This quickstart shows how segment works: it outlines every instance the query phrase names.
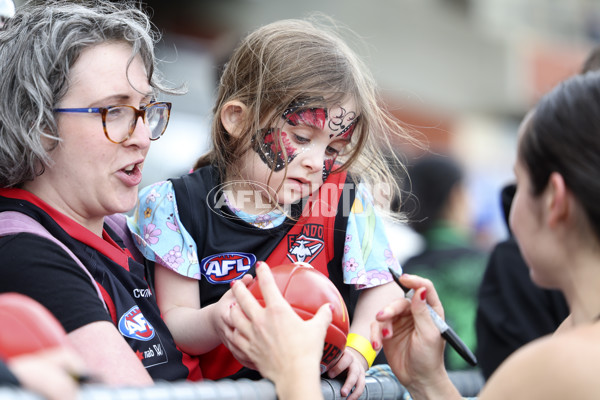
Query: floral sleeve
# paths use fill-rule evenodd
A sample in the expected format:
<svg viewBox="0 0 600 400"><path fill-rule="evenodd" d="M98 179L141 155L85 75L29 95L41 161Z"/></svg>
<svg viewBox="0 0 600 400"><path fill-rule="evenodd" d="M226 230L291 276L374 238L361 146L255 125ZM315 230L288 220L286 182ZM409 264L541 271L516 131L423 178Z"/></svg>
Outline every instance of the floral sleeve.
<svg viewBox="0 0 600 400"><path fill-rule="evenodd" d="M346 230L346 237L343 260L344 283L353 284L359 289L363 289L378 286L392 281L392 277L388 270L388 266L401 273L401 268L392 251L385 231L384 222L375 209L372 196L363 185L359 184L356 195L350 214Z"/></svg>
<svg viewBox="0 0 600 400"><path fill-rule="evenodd" d="M162 181L140 190L138 205L133 216L128 218L128 225L133 235L136 245L145 258L167 267L184 276L200 279L200 275L196 244L190 235L182 225L179 217L175 195L171 181Z"/></svg>

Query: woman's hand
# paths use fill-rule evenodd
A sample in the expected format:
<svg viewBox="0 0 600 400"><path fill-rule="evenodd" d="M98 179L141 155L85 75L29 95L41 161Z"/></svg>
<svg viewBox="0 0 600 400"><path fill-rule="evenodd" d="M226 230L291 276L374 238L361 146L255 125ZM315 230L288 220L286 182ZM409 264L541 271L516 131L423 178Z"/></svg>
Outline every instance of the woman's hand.
<svg viewBox="0 0 600 400"><path fill-rule="evenodd" d="M443 318L443 309L436 292L431 281L410 275L404 274L400 279L403 285L416 291L411 301L403 298L395 300L376 315L377 322L371 324L371 338L374 349L379 349L383 343L383 349L390 367L402 384L406 386L414 398L461 398L449 379L444 366L443 358L444 342L437 327L434 324L427 307L427 303Z"/></svg>
<svg viewBox="0 0 600 400"><path fill-rule="evenodd" d="M50 400L65 400L78 398L79 386L77 379L81 377L89 377L88 372L81 358L68 346L47 349L13 358L7 363L10 369L19 381L23 388L37 393Z"/></svg>
<svg viewBox="0 0 600 400"><path fill-rule="evenodd" d="M262 375L275 383L279 397L283 399L298 398L317 398L321 397L320 380L320 361L322 357L325 335L332 318L331 310L328 304L323 305L311 320L303 321L283 297L278 288L267 264L259 263L256 268L258 281L266 307L261 306L244 284L236 282L232 288L237 303L231 308L230 321L234 330L229 340L255 364Z"/></svg>

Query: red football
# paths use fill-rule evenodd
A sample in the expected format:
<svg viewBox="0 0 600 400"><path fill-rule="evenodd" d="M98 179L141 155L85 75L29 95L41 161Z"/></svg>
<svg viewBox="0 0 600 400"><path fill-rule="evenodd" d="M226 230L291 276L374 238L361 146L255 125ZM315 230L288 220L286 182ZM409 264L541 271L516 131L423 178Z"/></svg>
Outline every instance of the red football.
<svg viewBox="0 0 600 400"><path fill-rule="evenodd" d="M6 359L47 349L58 346L63 346L68 342L66 332L54 315L38 302L27 296L17 293L1 293L0 298L0 326L2 331L0 335L0 359Z"/></svg>
<svg viewBox="0 0 600 400"><path fill-rule="evenodd" d="M310 319L324 303L329 303L333 306L332 317L332 322L327 331L323 355L321 362L321 373L325 372L339 360L345 347L349 328L349 315L344 300L335 285L322 273L311 267L298 264L286 264L271 268L276 283L284 297L300 317L306 320ZM265 305L258 285L255 280L249 287L249 291L258 299L260 304Z"/></svg>

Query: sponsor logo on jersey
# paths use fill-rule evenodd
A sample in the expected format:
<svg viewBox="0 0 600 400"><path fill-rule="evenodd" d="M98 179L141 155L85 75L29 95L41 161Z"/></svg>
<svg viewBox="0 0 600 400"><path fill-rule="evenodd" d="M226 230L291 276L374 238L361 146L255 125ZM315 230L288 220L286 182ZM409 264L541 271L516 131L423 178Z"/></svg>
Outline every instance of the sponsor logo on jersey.
<svg viewBox="0 0 600 400"><path fill-rule="evenodd" d="M228 253L220 253L204 258L201 262L201 270L203 275L212 283L228 283L241 277L256 263L256 256L250 253L234 252Z"/></svg>
<svg viewBox="0 0 600 400"><path fill-rule="evenodd" d="M300 235L288 235L288 250L287 257L293 262L304 262L309 263L324 249L324 229L322 224L305 224Z"/></svg>
<svg viewBox="0 0 600 400"><path fill-rule="evenodd" d="M152 339L155 335L155 330L145 318L138 306L136 305L121 316L118 323L118 328L122 335L136 340L147 341Z"/></svg>
<svg viewBox="0 0 600 400"><path fill-rule="evenodd" d="M152 295L152 293L149 288L145 288L139 289L137 288L133 290L133 294L135 298L144 298L151 297Z"/></svg>

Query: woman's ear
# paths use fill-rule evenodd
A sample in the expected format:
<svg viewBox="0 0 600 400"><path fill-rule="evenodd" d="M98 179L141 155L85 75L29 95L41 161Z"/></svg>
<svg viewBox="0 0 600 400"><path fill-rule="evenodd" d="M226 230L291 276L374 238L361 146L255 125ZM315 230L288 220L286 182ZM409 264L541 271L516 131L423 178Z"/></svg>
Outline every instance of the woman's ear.
<svg viewBox="0 0 600 400"><path fill-rule="evenodd" d="M562 176L557 172L552 172L549 178L549 198L548 205L549 217L548 221L550 226L554 226L569 216L570 208L569 200L570 200L569 192Z"/></svg>
<svg viewBox="0 0 600 400"><path fill-rule="evenodd" d="M233 100L225 103L221 110L220 114L221 122L226 131L232 136L237 137L242 133L241 130L247 111L247 106L243 103L237 100Z"/></svg>

